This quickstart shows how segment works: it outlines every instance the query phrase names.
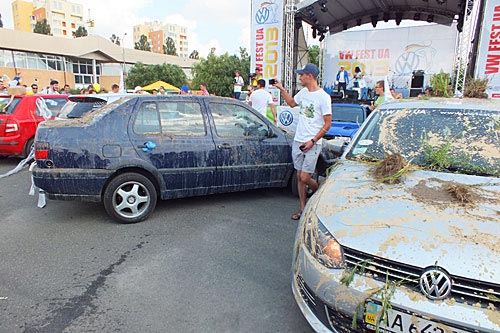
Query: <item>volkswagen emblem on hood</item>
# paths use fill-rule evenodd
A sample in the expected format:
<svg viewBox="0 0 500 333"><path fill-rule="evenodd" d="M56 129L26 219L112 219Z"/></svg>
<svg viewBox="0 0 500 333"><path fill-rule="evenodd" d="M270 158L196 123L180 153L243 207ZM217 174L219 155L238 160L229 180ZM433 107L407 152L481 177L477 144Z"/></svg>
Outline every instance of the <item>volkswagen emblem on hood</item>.
<svg viewBox="0 0 500 333"><path fill-rule="evenodd" d="M423 272L420 278L420 286L421 290L426 297L433 300L440 300L444 299L450 295L452 287L452 282L450 276L445 272L437 268L429 268Z"/></svg>

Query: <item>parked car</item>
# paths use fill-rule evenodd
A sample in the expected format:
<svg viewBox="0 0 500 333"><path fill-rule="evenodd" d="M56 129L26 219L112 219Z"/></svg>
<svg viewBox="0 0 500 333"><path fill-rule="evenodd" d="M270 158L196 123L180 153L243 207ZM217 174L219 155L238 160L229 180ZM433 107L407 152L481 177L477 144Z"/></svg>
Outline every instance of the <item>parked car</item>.
<svg viewBox="0 0 500 333"><path fill-rule="evenodd" d="M15 156L26 157L30 152L33 145L36 130L40 122L45 120L42 115L41 104L36 102L42 100L51 113L53 117L57 116L63 106L67 101L67 97L63 95L16 95L12 96L8 95L0 95L0 156Z"/></svg>
<svg viewBox="0 0 500 333"><path fill-rule="evenodd" d="M427 333L500 332L500 151L500 103L491 101L444 99L393 102L382 105L372 113L348 147L324 184L308 203L299 225L295 242L292 289L300 309L312 327L318 332L412 332Z"/></svg>
<svg viewBox="0 0 500 333"><path fill-rule="evenodd" d="M59 114L58 118L64 119L69 118L80 118L86 113L93 111L107 104L115 101L123 97L131 96L131 94L121 93L109 93L107 94L92 94L72 95L68 97L69 101L64 105Z"/></svg>
<svg viewBox="0 0 500 333"><path fill-rule="evenodd" d="M82 118L62 120L41 125L36 135L35 154L37 166L33 171L34 184L44 190L50 199L76 199L103 202L107 213L115 220L126 223L138 222L146 219L154 209L158 197L168 199L271 187L286 187L292 177L293 165L291 159L291 138L251 108L233 99L182 95L170 96L143 95L126 97L86 114ZM325 171L328 164L327 155L321 155L319 166Z"/></svg>
<svg viewBox="0 0 500 333"><path fill-rule="evenodd" d="M371 111L369 106L360 104L334 103L332 105L332 121L330 129L325 135L325 139L339 139L341 138L348 142L352 139L362 124L366 119Z"/></svg>

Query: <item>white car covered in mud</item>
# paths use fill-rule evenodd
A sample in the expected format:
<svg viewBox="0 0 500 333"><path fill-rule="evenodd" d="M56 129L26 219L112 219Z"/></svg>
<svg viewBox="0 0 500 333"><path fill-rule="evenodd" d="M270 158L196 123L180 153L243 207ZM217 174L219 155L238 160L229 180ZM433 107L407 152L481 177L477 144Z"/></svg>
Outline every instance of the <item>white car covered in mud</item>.
<svg viewBox="0 0 500 333"><path fill-rule="evenodd" d="M371 332L426 333L500 332L500 111L500 104L491 101L446 99L399 101L383 105L370 116L346 150L326 181L309 201L298 228L294 252L292 289L299 307L313 328L319 332Z"/></svg>

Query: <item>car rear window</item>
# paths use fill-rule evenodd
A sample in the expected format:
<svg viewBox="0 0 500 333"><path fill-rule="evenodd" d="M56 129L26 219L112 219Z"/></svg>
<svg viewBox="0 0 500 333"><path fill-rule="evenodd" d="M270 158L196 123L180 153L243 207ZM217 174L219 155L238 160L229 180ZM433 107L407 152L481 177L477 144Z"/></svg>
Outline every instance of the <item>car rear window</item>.
<svg viewBox="0 0 500 333"><path fill-rule="evenodd" d="M15 110L19 104L22 99L22 98L17 97L12 99L11 97L0 97L0 113L12 114Z"/></svg>
<svg viewBox="0 0 500 333"><path fill-rule="evenodd" d="M60 113L59 118L81 118L84 114L97 109L105 105L106 105L106 101L102 99L93 97L83 98L70 98L70 100L63 108Z"/></svg>
<svg viewBox="0 0 500 333"><path fill-rule="evenodd" d="M332 106L332 122L339 122L362 123L364 120L364 110L360 107L354 107L336 106Z"/></svg>

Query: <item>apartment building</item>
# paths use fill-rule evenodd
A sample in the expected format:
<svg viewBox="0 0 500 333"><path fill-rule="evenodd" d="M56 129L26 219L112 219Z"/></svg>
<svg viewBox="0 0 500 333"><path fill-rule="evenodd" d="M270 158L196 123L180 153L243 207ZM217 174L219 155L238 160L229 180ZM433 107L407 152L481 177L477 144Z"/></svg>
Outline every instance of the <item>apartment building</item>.
<svg viewBox="0 0 500 333"><path fill-rule="evenodd" d="M175 44L177 55L181 57L189 57L189 47L188 36L186 27L174 24L164 23L157 21L147 22L141 25L137 25L133 27L133 32L134 44L140 40L141 35L145 35L148 39L152 52L159 53L163 53L163 47L166 43L168 37L172 38Z"/></svg>
<svg viewBox="0 0 500 333"><path fill-rule="evenodd" d="M73 32L77 30L79 26L84 26L83 11L83 5L63 0L35 0L31 1L15 0L11 3L14 23L14 29L28 32L32 32L35 26L36 22L46 19L51 28L52 36L72 38Z"/></svg>

